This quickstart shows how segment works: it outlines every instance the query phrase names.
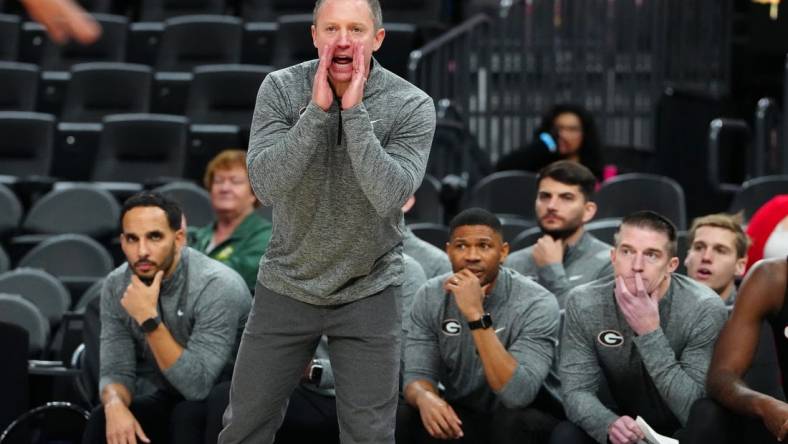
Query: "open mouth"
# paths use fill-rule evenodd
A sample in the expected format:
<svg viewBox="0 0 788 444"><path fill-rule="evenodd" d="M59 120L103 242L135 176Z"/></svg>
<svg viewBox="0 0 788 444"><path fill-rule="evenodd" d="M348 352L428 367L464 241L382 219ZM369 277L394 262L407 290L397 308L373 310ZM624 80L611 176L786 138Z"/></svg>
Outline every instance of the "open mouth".
<svg viewBox="0 0 788 444"><path fill-rule="evenodd" d="M353 59L351 56L335 56L332 60L333 64L343 66L348 66L352 65Z"/></svg>
<svg viewBox="0 0 788 444"><path fill-rule="evenodd" d="M705 268L701 268L697 270L697 273L700 278L707 278L711 277L712 274L711 271Z"/></svg>

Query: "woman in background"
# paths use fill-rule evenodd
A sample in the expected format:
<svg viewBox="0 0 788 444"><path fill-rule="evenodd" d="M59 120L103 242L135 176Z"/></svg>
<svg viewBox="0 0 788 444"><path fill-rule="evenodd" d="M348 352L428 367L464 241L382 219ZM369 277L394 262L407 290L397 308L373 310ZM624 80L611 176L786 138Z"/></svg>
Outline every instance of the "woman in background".
<svg viewBox="0 0 788 444"><path fill-rule="evenodd" d="M557 104L543 116L530 144L523 148L518 149L501 158L496 165L497 171L508 170L522 170L536 172L546 165L558 160L570 160L579 162L591 170L600 182L603 178L603 166L601 156L601 143L597 128L590 114L582 107L571 104Z"/></svg>

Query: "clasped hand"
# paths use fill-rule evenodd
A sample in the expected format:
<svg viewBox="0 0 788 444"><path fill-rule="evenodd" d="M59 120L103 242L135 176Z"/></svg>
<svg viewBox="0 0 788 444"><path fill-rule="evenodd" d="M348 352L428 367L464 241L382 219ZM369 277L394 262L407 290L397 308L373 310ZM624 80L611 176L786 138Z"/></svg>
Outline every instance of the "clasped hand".
<svg viewBox="0 0 788 444"><path fill-rule="evenodd" d="M649 294L646 289L640 273L635 273L636 294L632 294L627 287L624 279L621 275L616 277L616 283L614 292L617 303L626 321L635 333L639 335L643 335L649 333L658 329L660 325L658 302L657 298Z"/></svg>

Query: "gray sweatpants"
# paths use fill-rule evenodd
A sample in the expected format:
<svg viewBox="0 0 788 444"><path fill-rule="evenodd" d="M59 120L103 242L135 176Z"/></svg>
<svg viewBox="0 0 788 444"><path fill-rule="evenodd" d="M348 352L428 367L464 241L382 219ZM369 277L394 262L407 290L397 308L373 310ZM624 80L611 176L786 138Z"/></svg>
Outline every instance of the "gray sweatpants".
<svg viewBox="0 0 788 444"><path fill-rule="evenodd" d="M219 436L219 444L244 443L265 444L272 443L285 415L288 398L304 373L322 335L327 335L329 356L335 379L337 410L341 442L345 444L369 443L394 444L395 421L398 398L398 381L401 327L400 287L390 287L377 294L341 306L314 306L273 292L258 284L252 309L245 328L233 374L229 405L224 416L224 428Z"/></svg>

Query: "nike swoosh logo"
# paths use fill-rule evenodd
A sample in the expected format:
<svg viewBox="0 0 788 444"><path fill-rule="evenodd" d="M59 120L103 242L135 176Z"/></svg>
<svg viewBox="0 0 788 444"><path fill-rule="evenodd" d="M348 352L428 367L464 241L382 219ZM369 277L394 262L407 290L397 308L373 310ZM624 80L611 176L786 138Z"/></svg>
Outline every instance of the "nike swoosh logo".
<svg viewBox="0 0 788 444"><path fill-rule="evenodd" d="M495 334L497 334L504 330L507 327L501 327L499 328L494 330Z"/></svg>
<svg viewBox="0 0 788 444"><path fill-rule="evenodd" d="M374 128L374 124L382 120L383 119L376 119L378 120L370 121L370 123Z"/></svg>
<svg viewBox="0 0 788 444"><path fill-rule="evenodd" d="M580 279L584 276L582 275L576 275L568 278L569 281L572 281Z"/></svg>

